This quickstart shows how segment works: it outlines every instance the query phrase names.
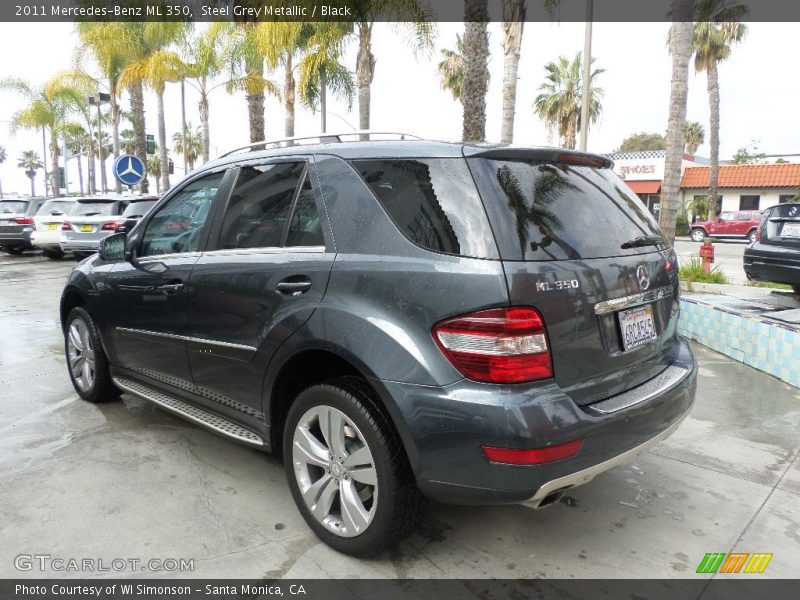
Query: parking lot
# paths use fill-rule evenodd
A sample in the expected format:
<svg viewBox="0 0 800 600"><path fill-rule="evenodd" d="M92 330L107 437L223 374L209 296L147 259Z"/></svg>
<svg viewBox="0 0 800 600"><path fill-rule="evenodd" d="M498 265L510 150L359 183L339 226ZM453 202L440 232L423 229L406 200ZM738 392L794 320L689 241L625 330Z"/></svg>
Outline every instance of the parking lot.
<svg viewBox="0 0 800 600"><path fill-rule="evenodd" d="M677 433L632 464L601 475L589 485L571 490L559 505L538 512L521 506L475 507L431 506L418 531L393 551L365 562L335 553L312 534L294 506L279 460L216 436L128 395L118 402L95 406L77 399L67 375L57 314L60 290L73 260L51 261L28 252L19 258L0 254L0 397L0 539L0 577L95 576L108 573L65 573L16 570L14 558L21 554L46 554L67 559L192 559L194 571L167 575L200 577L293 578L322 577L352 578L591 577L711 577L694 573L706 552L762 552L775 554L763 577L796 577L800 568L800 390L696 345L700 366L696 406ZM167 574L147 571L138 575L155 577Z"/></svg>
<svg viewBox="0 0 800 600"><path fill-rule="evenodd" d="M743 258L744 250L747 246L747 242L738 240L714 240L715 256L714 266L727 276L731 284L742 285L746 284L747 280L743 267ZM692 257L699 259L699 253L700 243L692 241L687 238L675 240L675 249L679 256L682 264L689 264Z"/></svg>

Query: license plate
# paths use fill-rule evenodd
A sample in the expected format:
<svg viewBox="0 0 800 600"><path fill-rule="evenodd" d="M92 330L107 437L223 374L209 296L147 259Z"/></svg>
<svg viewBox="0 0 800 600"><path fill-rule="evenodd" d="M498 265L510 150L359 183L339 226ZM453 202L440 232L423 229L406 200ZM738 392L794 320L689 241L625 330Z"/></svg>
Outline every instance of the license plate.
<svg viewBox="0 0 800 600"><path fill-rule="evenodd" d="M80 231L83 232L90 232L93 230L93 226L91 225L81 225L80 227Z"/></svg>
<svg viewBox="0 0 800 600"><path fill-rule="evenodd" d="M48 230L56 230L57 228L57 224L53 223L54 224L48 224Z"/></svg>
<svg viewBox="0 0 800 600"><path fill-rule="evenodd" d="M785 223L781 232L781 237L788 238L800 238L800 223Z"/></svg>
<svg viewBox="0 0 800 600"><path fill-rule="evenodd" d="M622 334L623 348L626 351L636 348L656 340L657 337L651 304L632 309L618 312L618 317L620 328Z"/></svg>

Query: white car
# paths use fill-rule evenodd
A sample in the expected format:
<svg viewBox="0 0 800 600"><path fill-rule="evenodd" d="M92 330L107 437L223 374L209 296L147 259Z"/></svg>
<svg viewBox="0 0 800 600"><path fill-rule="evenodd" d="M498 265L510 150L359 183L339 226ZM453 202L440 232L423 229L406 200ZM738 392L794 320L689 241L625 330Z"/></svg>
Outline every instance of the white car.
<svg viewBox="0 0 800 600"><path fill-rule="evenodd" d="M33 218L34 222L34 230L31 235L31 244L42 250L44 255L51 259L60 259L64 254L60 246L61 228L66 215L74 208L77 201L73 198L60 198L46 201L39 209Z"/></svg>
<svg viewBox="0 0 800 600"><path fill-rule="evenodd" d="M74 207L66 217L62 224L60 235L60 247L63 252L72 252L78 258L95 253L101 240L116 231L118 220L128 203L128 199L121 199L91 197L78 199Z"/></svg>

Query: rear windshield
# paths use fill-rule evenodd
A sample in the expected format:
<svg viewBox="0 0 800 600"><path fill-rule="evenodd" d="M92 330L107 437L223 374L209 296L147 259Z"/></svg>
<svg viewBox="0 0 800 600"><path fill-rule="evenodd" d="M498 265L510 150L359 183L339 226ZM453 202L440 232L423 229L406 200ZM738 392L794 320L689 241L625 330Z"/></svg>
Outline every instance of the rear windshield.
<svg viewBox="0 0 800 600"><path fill-rule="evenodd" d="M656 222L637 196L609 169L570 166L529 160L499 160L484 158L466 159L474 175L495 233L502 258L509 260L552 261L610 257L651 252L666 246ZM623 244L645 236L656 236L661 240L656 244L622 249Z"/></svg>
<svg viewBox="0 0 800 600"><path fill-rule="evenodd" d="M115 202L103 202L82 201L77 202L69 214L72 216L85 216L110 215L114 214Z"/></svg>
<svg viewBox="0 0 800 600"><path fill-rule="evenodd" d="M69 200L51 200L44 203L37 212L37 215L60 215L67 214L76 202Z"/></svg>
<svg viewBox="0 0 800 600"><path fill-rule="evenodd" d="M141 218L156 204L157 200L149 200L145 201L135 201L130 203L126 208L122 215L123 217L132 218Z"/></svg>
<svg viewBox="0 0 800 600"><path fill-rule="evenodd" d="M18 214L25 213L27 209L28 205L28 201L0 201L0 214Z"/></svg>
<svg viewBox="0 0 800 600"><path fill-rule="evenodd" d="M423 248L442 253L481 258L499 258L489 223L465 161L461 159L381 159L357 160L352 162L400 231L410 240Z"/></svg>

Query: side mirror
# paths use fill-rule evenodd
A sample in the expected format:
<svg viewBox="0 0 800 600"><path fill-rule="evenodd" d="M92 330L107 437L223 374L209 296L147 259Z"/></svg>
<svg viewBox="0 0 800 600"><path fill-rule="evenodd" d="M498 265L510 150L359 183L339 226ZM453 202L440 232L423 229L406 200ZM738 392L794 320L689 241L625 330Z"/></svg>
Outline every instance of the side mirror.
<svg viewBox="0 0 800 600"><path fill-rule="evenodd" d="M99 255L102 260L109 262L116 262L126 260L127 237L125 233L116 233L101 240L99 247Z"/></svg>

